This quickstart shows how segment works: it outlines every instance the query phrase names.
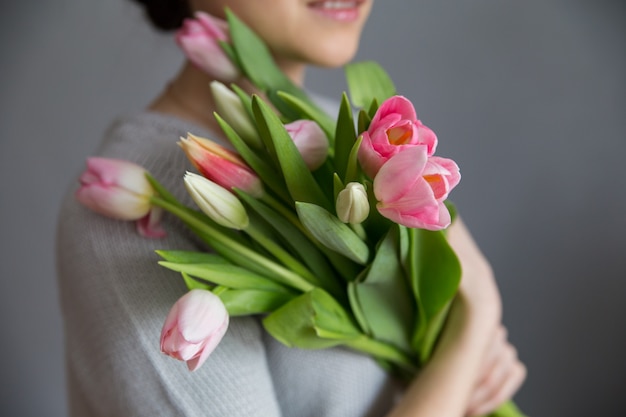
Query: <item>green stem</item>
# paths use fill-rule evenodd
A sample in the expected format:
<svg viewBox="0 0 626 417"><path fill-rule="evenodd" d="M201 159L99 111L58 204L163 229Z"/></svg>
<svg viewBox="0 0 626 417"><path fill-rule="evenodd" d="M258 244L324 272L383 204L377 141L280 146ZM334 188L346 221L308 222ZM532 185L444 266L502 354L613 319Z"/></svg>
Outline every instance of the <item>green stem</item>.
<svg viewBox="0 0 626 417"><path fill-rule="evenodd" d="M412 358L400 350L390 345L365 335L355 340L347 342L346 345L354 349L368 354L376 358L389 361L399 366L412 374L417 373L417 369Z"/></svg>
<svg viewBox="0 0 626 417"><path fill-rule="evenodd" d="M180 207L158 197L151 197L151 203L166 210L179 218L190 227L197 230L215 242L225 251L222 255L236 262L239 257L246 259L262 268L262 273L269 274L281 283L304 292L311 290L315 287L301 276L262 256L251 249L233 240L226 236L217 229L203 222Z"/></svg>
<svg viewBox="0 0 626 417"><path fill-rule="evenodd" d="M305 266L292 256L273 240L267 238L267 236L260 231L251 223L244 231L257 242L284 264L288 268L305 279L312 284L318 286L319 284L317 279Z"/></svg>
<svg viewBox="0 0 626 417"><path fill-rule="evenodd" d="M359 236L359 238L365 242L367 242L367 235L365 230L362 224L358 223L359 224L350 224L351 229Z"/></svg>
<svg viewBox="0 0 626 417"><path fill-rule="evenodd" d="M356 264L339 254L323 246L302 224L296 214L271 196L266 194L260 199L262 201L282 215L302 232L326 257L340 275L347 281L352 281L358 272L359 271L354 269Z"/></svg>
<svg viewBox="0 0 626 417"><path fill-rule="evenodd" d="M286 218L290 222L300 230L306 236L311 240L313 240L308 231L304 227L295 213L289 208L273 197L266 193L259 199L264 203Z"/></svg>

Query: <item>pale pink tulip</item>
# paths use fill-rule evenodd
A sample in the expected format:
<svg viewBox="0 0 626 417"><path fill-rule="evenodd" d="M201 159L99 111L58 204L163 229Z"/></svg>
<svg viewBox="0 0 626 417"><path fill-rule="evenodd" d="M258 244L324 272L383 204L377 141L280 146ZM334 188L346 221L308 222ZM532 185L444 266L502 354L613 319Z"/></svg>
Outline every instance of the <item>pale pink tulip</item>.
<svg viewBox="0 0 626 417"><path fill-rule="evenodd" d="M460 182L460 175L458 167L453 160L437 157L429 157L427 147L423 145L405 149L389 159L380 169L374 180L373 188L377 202L377 209L382 215L397 223L408 227L432 230L440 230L448 227L451 221L450 213L444 203L449 193Z"/></svg>
<svg viewBox="0 0 626 417"><path fill-rule="evenodd" d="M326 159L329 145L326 136L318 124L310 120L297 120L284 126L293 140L309 170L313 171L320 167Z"/></svg>
<svg viewBox="0 0 626 417"><path fill-rule="evenodd" d="M79 179L81 186L76 192L75 196L79 202L95 212L105 216L121 220L137 220L137 229L140 234L146 237L153 238L165 237L165 233L160 227L161 210L151 206L150 198L156 193L146 178L146 171L143 167L127 161L107 158L93 157L87 159L87 170L83 172Z"/></svg>
<svg viewBox="0 0 626 417"><path fill-rule="evenodd" d="M229 41L226 22L203 12L195 12L195 19L185 19L182 27L176 34L176 41L191 62L197 67L208 74L219 80L228 82L236 80L239 75L239 71L222 49L220 45L220 41L225 42Z"/></svg>
<svg viewBox="0 0 626 417"><path fill-rule="evenodd" d="M191 162L200 172L206 178L229 190L236 188L240 189L256 197L260 197L263 193L262 183L258 177L236 153L221 146L207 139L188 134L187 138L181 138L179 144L183 149Z"/></svg>
<svg viewBox="0 0 626 417"><path fill-rule="evenodd" d="M204 363L222 339L227 329L229 321L228 313L220 298L211 292L205 290L195 289L190 291L179 299L171 309L166 319L161 333L160 346L162 352L176 359L186 362L189 370L194 371Z"/></svg>
<svg viewBox="0 0 626 417"><path fill-rule="evenodd" d="M359 150L358 157L362 168L367 175L374 179L378 171L387 160L405 149L416 146L426 146L428 157L434 153L437 143L437 138L434 132L420 122L417 118L415 110L411 102L403 96L393 96L382 103L373 118L367 131L362 133L363 140Z"/></svg>

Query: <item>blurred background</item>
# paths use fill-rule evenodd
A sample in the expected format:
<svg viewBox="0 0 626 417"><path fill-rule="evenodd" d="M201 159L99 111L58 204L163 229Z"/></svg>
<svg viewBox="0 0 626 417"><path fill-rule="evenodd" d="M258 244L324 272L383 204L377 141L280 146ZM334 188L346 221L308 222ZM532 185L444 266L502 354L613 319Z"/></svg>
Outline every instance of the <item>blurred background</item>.
<svg viewBox="0 0 626 417"><path fill-rule="evenodd" d="M421 120L438 133L440 144L438 154L456 159L464 178L452 197L496 271L504 301L504 317L511 338L529 369L529 378L515 400L531 417L624 416L626 405L626 301L626 70L626 0L548 0L503 1L377 0L358 58L377 60L390 72L400 92L414 102ZM183 59L170 36L153 33L137 8L128 1L52 0L35 2L3 2L0 6L0 210L2 222L0 237L0 416L66 416L62 323L57 297L53 248L56 217L63 193L83 166L85 157L94 151L105 127L117 115L143 108L177 70ZM311 70L306 85L312 90L338 99L345 86L341 70Z"/></svg>

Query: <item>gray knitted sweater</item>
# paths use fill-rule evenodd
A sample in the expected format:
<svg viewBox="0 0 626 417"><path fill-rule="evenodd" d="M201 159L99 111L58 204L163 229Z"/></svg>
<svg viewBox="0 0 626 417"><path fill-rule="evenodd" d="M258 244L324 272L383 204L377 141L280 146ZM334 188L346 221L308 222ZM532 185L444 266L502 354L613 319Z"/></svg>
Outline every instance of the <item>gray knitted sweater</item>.
<svg viewBox="0 0 626 417"><path fill-rule="evenodd" d="M169 236L159 240L144 239L137 234L132 223L112 220L100 216L79 205L73 198L74 187L64 201L59 220L57 240L58 279L65 326L66 355L70 413L72 417L157 416L330 417L383 416L391 406L395 389L393 382L371 358L340 348L317 351L290 349L269 338L256 317L234 318L223 340L204 365L195 372L189 372L184 364L159 353L159 338L161 327L171 306L186 290L180 275L157 265L156 249L202 250L203 248L176 218L166 216L164 224ZM182 181L183 173L191 168L176 142L187 131L210 138L208 132L173 117L147 112L119 119L107 132L98 152L101 156L130 160L143 166L179 198L188 201Z"/></svg>

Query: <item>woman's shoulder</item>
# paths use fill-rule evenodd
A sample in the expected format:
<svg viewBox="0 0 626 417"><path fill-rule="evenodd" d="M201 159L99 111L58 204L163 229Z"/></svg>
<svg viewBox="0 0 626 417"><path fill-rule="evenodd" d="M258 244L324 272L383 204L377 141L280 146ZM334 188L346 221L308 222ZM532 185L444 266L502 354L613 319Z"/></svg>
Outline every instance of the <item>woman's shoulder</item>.
<svg viewBox="0 0 626 417"><path fill-rule="evenodd" d="M141 164L154 159L161 160L185 160L183 152L178 148L177 143L180 137L185 135L189 132L202 136L213 136L210 132L192 123L171 115L150 111L143 111L121 115L116 118L105 131L98 148L96 154L103 157L124 159Z"/></svg>

